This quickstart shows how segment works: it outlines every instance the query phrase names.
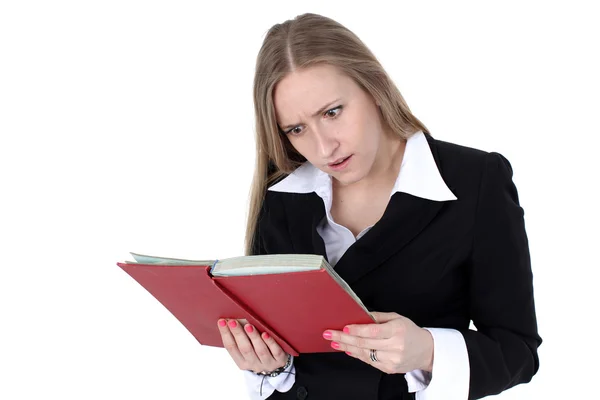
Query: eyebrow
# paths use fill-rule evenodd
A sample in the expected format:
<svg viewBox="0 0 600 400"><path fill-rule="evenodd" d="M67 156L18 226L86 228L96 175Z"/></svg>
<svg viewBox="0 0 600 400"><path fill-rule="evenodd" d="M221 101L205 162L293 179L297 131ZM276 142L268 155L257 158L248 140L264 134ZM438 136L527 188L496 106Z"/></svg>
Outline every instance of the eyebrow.
<svg viewBox="0 0 600 400"><path fill-rule="evenodd" d="M312 117L314 117L320 114L326 110L332 105L337 102L341 100L338 98L334 100L329 102L314 113L313 112ZM296 127L294 126L300 125L299 121L298 123L291 124L281 127L282 130L285 130L291 127Z"/></svg>

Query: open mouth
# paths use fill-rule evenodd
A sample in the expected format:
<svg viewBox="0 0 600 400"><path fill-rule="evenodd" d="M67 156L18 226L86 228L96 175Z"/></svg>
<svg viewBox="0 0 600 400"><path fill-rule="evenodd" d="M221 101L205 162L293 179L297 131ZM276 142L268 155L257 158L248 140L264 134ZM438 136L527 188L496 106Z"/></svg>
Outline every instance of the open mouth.
<svg viewBox="0 0 600 400"><path fill-rule="evenodd" d="M338 162L336 163L332 163L329 165L338 165L342 163L350 157L349 155L348 157L342 159Z"/></svg>
<svg viewBox="0 0 600 400"><path fill-rule="evenodd" d="M342 169L348 164L351 159L352 155L349 156L336 163L329 164L330 168L335 169L333 170L338 170Z"/></svg>

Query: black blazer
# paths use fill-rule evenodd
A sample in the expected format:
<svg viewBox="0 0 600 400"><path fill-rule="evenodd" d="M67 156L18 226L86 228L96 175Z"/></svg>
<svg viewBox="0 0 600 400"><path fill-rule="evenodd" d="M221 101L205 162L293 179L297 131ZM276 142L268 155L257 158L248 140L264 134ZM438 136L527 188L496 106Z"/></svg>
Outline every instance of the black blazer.
<svg viewBox="0 0 600 400"><path fill-rule="evenodd" d="M469 400L499 393L517 384L529 382L539 367L537 349L542 341L537 331L528 241L524 224L524 210L520 207L510 164L504 156L437 140L425 134L441 176L459 200L444 202L433 201L398 192L393 195L381 219L362 237L350 246L336 265L335 270L351 287L371 311L394 312L409 318L419 326L453 328L463 333L469 355L470 371ZM275 392L268 399L351 400L413 399L415 394L409 394L403 374L386 374L361 361L341 353L303 354L295 358L296 378L293 388L285 393ZM268 191L260 213L253 254L296 253L326 255L324 243L315 229L325 215L323 202L316 193L297 194ZM468 329L472 319L478 331Z"/></svg>

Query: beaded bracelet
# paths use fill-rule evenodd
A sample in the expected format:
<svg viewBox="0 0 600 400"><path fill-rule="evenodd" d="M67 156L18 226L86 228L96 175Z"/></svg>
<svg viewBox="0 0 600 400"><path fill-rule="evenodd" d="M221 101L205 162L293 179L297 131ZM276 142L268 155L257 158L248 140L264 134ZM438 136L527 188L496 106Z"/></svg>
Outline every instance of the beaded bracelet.
<svg viewBox="0 0 600 400"><path fill-rule="evenodd" d="M286 362L285 365L274 370L269 372L265 372L265 371L257 373L259 375L271 377L275 377L282 373L286 369L291 365L292 360L291 355L288 354L288 357Z"/></svg>

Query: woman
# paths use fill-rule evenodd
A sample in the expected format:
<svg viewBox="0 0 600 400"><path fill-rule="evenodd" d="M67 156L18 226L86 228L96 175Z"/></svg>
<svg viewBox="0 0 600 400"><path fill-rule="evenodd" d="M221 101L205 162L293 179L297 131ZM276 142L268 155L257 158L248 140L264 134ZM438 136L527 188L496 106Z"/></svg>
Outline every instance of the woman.
<svg viewBox="0 0 600 400"><path fill-rule="evenodd" d="M542 343L537 331L527 236L510 165L504 156L436 140L411 112L394 84L370 51L354 34L333 20L314 14L305 14L270 28L258 56L254 84L257 142L257 160L247 228L247 254L292 253L323 254L374 315L377 323L324 331L323 336L337 352L289 356L267 335L240 321L223 319L217 321L225 346L240 369L244 370L251 398L288 399L474 399L497 393L530 380L540 367L536 349ZM478 331L468 329L472 320Z"/></svg>

